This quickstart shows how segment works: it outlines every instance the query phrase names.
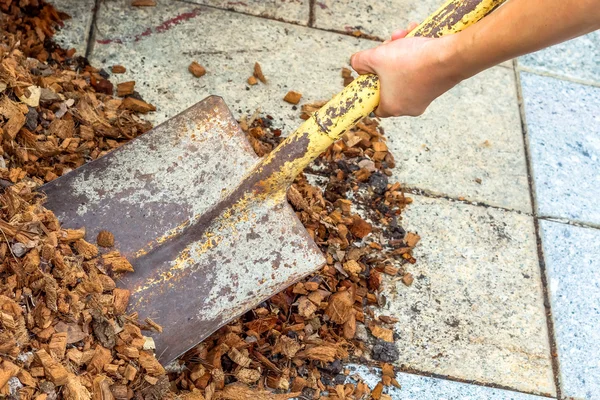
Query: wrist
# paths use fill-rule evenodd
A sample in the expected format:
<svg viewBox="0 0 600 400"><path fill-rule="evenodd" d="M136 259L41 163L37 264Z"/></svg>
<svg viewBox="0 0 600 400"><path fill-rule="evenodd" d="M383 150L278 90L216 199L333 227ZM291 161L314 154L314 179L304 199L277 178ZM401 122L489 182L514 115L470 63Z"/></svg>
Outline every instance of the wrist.
<svg viewBox="0 0 600 400"><path fill-rule="evenodd" d="M458 83L473 76L478 72L469 60L468 44L464 43L468 39L462 32L442 37L439 40L439 50L438 54L442 69L448 77Z"/></svg>

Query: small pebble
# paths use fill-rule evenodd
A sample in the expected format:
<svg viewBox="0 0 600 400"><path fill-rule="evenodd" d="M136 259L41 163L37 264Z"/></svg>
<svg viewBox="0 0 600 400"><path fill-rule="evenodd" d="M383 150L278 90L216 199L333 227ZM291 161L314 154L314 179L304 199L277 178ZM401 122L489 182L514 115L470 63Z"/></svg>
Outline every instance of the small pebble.
<svg viewBox="0 0 600 400"><path fill-rule="evenodd" d="M25 245L21 243L14 243L11 247L12 253L17 257L22 257L27 251L27 249Z"/></svg>

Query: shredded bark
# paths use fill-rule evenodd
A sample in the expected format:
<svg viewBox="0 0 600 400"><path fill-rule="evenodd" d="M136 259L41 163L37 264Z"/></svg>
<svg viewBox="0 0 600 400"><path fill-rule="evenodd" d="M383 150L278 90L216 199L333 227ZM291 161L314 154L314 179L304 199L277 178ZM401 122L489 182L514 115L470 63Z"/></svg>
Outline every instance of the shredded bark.
<svg viewBox="0 0 600 400"><path fill-rule="evenodd" d="M153 355L154 341L143 334L146 329L161 333L162 327L151 320L138 321L135 313L127 314L130 291L118 287L119 275L133 271L132 265L114 248L114 236L107 230L86 242L85 229L62 229L54 214L43 207L43 196L34 189L110 151L152 128L138 114L156 110L134 91L135 82L125 82L114 87L103 70L92 67L72 50L63 50L50 40L67 16L41 0L18 1L0 0L0 29L3 34L0 47L0 397L19 399L226 399L338 399L387 398L385 386L398 385L391 362L399 358L391 325L398 320L391 316L375 317L373 309L383 301L379 293L385 276L410 284L414 278L405 268L415 261L411 253L420 236L405 232L400 225L401 211L412 201L403 195L400 184L388 182L394 163L377 120L364 119L315 161L289 190L288 200L307 230L326 256L327 264L321 270L275 296L213 334L166 370ZM239 122L258 156L267 155L281 140L282 131L272 126L273 117L254 115ZM383 381L372 391L357 377L352 382L342 362L353 359L382 361ZM267 83L258 62L248 84ZM308 118L322 103L303 104L301 117ZM346 85L352 80L349 70L341 72ZM296 104L302 95L294 93L286 101ZM123 73L127 68L114 64L113 73ZM154 1L135 1L136 6L151 6ZM190 72L198 77L202 72L195 65Z"/></svg>

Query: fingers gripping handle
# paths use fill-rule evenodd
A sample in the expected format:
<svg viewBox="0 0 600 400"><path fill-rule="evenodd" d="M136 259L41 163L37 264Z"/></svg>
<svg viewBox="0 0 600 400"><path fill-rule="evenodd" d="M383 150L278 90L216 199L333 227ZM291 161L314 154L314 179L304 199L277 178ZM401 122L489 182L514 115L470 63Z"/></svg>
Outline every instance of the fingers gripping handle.
<svg viewBox="0 0 600 400"><path fill-rule="evenodd" d="M348 129L354 125L362 118L370 114L379 105L379 80L375 75L367 74L357 78L341 92L315 113L315 118L318 125L332 140L337 140ZM449 0L406 36L438 37L458 32L478 21L502 4L506 0Z"/></svg>

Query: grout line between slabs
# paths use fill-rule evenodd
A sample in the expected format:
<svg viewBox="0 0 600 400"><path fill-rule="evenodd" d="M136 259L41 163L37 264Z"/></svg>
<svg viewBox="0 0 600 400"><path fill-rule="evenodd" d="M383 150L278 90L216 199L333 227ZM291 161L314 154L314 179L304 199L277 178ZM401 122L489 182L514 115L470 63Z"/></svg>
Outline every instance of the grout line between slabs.
<svg viewBox="0 0 600 400"><path fill-rule="evenodd" d="M520 75L520 71L517 64L517 60L515 58L514 63L515 82L521 122L522 127L524 151L528 176L528 180L533 214L534 227L536 238L536 244L540 269L540 274L542 282L543 294L543 300L546 313L546 318L551 361L553 372L557 398L562 399L562 392L560 376L560 368L557 350L557 345L550 299L548 288L548 280L538 217L536 212L537 208L535 189L535 184L533 179L531 159L529 151L529 146L524 101L522 90Z"/></svg>
<svg viewBox="0 0 600 400"><path fill-rule="evenodd" d="M546 215L541 216L537 216L537 219L542 220L568 225L586 228L591 229L600 230L600 224L597 224L588 222L572 220L562 217L558 216Z"/></svg>
<svg viewBox="0 0 600 400"><path fill-rule="evenodd" d="M406 186L401 189L406 193L417 195L429 198L440 199L444 199L453 202L470 205L475 207L490 208L502 211L510 212L514 213L533 217L532 213L500 206L491 205L481 201L477 201L469 200L453 197L447 195L434 193L430 191L425 189L421 189L414 187L406 187Z"/></svg>
<svg viewBox="0 0 600 400"><path fill-rule="evenodd" d="M517 71L530 73L535 74L541 76L548 77L561 80L583 85L594 87L600 87L600 83L586 80L569 77L565 75L558 74L520 65L517 60L515 62L515 68Z"/></svg>
<svg viewBox="0 0 600 400"><path fill-rule="evenodd" d="M315 10L316 0L309 0L309 14L308 27L314 27L314 25L316 21L316 14Z"/></svg>
<svg viewBox="0 0 600 400"><path fill-rule="evenodd" d="M459 383L468 385L488 388L501 390L513 393L532 395L544 397L550 399L556 399L558 398L547 394L541 394L541 392L532 392L520 391L510 387L491 383L487 383L453 377L452 376L422 371L410 368L400 368L400 372L411 375L425 377Z"/></svg>
<svg viewBox="0 0 600 400"><path fill-rule="evenodd" d="M192 0L175 0L178 2L198 6L229 12L245 15L252 17L270 20L288 24L330 33L334 33L355 38L373 41L374 42L383 42L383 40L375 36L366 35L362 35L359 37L354 36L351 32L340 31L321 28L314 26L310 26L310 12L309 15L309 19L308 24L304 24L297 21L292 21L265 15L258 15L243 11L227 8L193 2ZM312 2L316 0L308 0Z"/></svg>
<svg viewBox="0 0 600 400"><path fill-rule="evenodd" d="M93 51L95 39L95 31L97 16L99 9L102 0L95 0L95 2L93 10L92 19L89 30L87 45L86 46L85 57L88 61Z"/></svg>

